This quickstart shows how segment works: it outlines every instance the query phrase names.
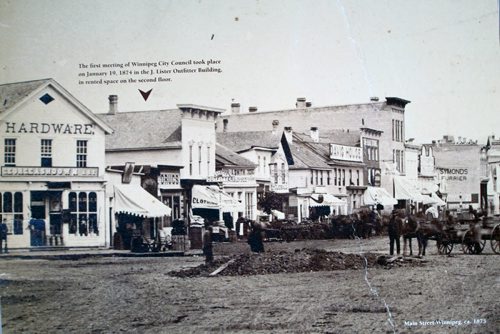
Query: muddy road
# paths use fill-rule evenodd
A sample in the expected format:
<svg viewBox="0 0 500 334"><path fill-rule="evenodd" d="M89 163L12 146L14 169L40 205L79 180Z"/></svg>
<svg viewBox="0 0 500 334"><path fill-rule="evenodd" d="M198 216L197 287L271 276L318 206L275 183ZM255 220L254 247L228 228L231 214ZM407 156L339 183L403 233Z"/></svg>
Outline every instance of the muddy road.
<svg viewBox="0 0 500 334"><path fill-rule="evenodd" d="M431 241L429 254L424 261L408 261L391 267L372 264L367 270L358 265L350 269L207 277L202 274L176 278L171 273L203 265L202 257L152 258L90 258L73 261L61 260L40 260L0 259L0 290L3 333L10 333L471 333L497 333L500 326L500 256L493 254L487 244L484 255L465 255L455 249L451 257L436 255L435 243ZM369 240L333 240L285 243L266 243L266 256L272 258L271 254L302 254L304 250L313 248L353 254L363 252L386 254L388 246L386 238L374 238ZM249 254L248 245L241 243L221 244L215 246L216 259L233 254ZM268 266L273 264L259 255L245 255L255 263ZM291 257L279 265L286 266Z"/></svg>

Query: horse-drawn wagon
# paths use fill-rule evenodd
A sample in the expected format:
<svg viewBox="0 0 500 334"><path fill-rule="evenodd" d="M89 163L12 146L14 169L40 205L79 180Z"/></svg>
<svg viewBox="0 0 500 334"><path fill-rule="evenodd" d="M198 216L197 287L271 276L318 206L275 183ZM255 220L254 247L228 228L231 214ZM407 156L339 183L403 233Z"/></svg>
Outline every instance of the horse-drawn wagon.
<svg viewBox="0 0 500 334"><path fill-rule="evenodd" d="M446 226L443 230L444 233L438 242L438 249L440 253L448 255L451 254L455 244L461 245L462 251L466 254L481 254L485 247L487 241L489 240L493 253L500 254L500 220L497 218L487 217L483 217L483 219L477 220L472 217L460 217L457 223Z"/></svg>

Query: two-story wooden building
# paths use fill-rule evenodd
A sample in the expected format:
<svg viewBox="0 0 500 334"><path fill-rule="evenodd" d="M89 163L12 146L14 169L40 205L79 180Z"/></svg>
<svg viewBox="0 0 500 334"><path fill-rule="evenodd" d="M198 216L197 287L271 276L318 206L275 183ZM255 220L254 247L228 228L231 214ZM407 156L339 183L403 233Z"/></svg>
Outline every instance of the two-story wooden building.
<svg viewBox="0 0 500 334"><path fill-rule="evenodd" d="M2 157L0 183L0 217L6 222L9 229L8 243L10 248L23 248L35 246L105 246L109 231L106 227L106 216L107 208L105 188L105 135L112 133L112 129L53 79L39 80L0 85L0 153Z"/></svg>

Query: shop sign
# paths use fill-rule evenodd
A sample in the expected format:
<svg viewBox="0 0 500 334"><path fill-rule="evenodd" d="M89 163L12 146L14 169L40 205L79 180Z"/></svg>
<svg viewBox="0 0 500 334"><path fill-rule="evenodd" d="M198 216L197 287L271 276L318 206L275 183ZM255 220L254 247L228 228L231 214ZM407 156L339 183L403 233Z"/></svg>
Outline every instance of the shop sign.
<svg viewBox="0 0 500 334"><path fill-rule="evenodd" d="M226 171L216 171L214 175L207 178L208 183L209 182L221 182L226 183L247 184L251 184L256 183L256 180L254 175L243 175L231 174Z"/></svg>
<svg viewBox="0 0 500 334"><path fill-rule="evenodd" d="M333 159L347 161L351 161L362 162L363 160L362 149L359 147L348 146L335 144L330 144L330 158Z"/></svg>
<svg viewBox="0 0 500 334"><path fill-rule="evenodd" d="M289 193L288 184L273 184L272 182L270 189L272 192L279 193Z"/></svg>
<svg viewBox="0 0 500 334"><path fill-rule="evenodd" d="M63 176L78 177L98 177L98 168L96 167L81 168L73 167L20 167L1 167L1 176L4 177L30 176L39 177L59 177Z"/></svg>
<svg viewBox="0 0 500 334"><path fill-rule="evenodd" d="M158 177L158 187L161 189L179 189L180 187L180 173L178 172L161 172Z"/></svg>
<svg viewBox="0 0 500 334"><path fill-rule="evenodd" d="M469 174L468 168L438 168L440 174L442 179L448 181L464 182L467 181L468 174Z"/></svg>
<svg viewBox="0 0 500 334"><path fill-rule="evenodd" d="M28 123L20 122L22 123L10 122L5 122L5 133L10 134L30 133L33 134L58 134L81 135L94 135L94 129L93 124L85 124L71 123L73 124L65 123L33 123L35 122Z"/></svg>

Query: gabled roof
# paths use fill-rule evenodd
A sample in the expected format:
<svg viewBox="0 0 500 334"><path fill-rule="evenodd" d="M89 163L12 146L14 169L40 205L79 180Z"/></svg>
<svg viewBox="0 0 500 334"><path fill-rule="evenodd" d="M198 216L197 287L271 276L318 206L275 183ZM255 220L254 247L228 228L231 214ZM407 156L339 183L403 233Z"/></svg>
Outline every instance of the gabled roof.
<svg viewBox="0 0 500 334"><path fill-rule="evenodd" d="M41 79L32 81L20 82L0 85L0 113L5 111L18 103L30 95L33 91L50 82L50 79Z"/></svg>
<svg viewBox="0 0 500 334"><path fill-rule="evenodd" d="M168 110L142 111L130 112L118 112L115 114L99 114L98 116L109 124L115 129L115 133L106 137L106 150L111 151L142 149L156 149L181 148L181 120L182 112L178 109L170 109Z"/></svg>
<svg viewBox="0 0 500 334"><path fill-rule="evenodd" d="M309 145L295 137L293 143L290 147L291 154L293 155L293 160L294 164L288 167L291 169L318 168L325 169L331 169L331 166L328 165L326 158L322 157L320 153Z"/></svg>
<svg viewBox="0 0 500 334"><path fill-rule="evenodd" d="M260 147L272 149L278 149L282 133L281 131L251 131L249 132L228 132L216 133L217 137L217 142L226 147L236 152L241 152L250 149L254 147Z"/></svg>
<svg viewBox="0 0 500 334"><path fill-rule="evenodd" d="M289 169L331 169L337 166L352 166L361 167L365 165L362 162L334 160L330 158L330 139L322 141L315 142L307 135L294 133L293 138L293 144L289 145L291 154L293 159L293 164L289 164ZM354 133L351 140L354 138Z"/></svg>
<svg viewBox="0 0 500 334"><path fill-rule="evenodd" d="M112 133L113 129L99 118L71 94L63 87L52 78L37 80L4 84L0 85L0 120L3 119L13 112L26 101L35 96L42 90L49 86L50 86L64 96L70 104L71 104L83 114L95 123L107 133Z"/></svg>
<svg viewBox="0 0 500 334"><path fill-rule="evenodd" d="M226 167L248 167L255 168L257 165L251 161L239 155L235 152L224 146L220 144L216 144L216 158L217 162L222 164Z"/></svg>

